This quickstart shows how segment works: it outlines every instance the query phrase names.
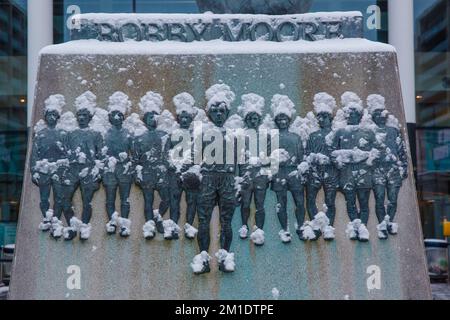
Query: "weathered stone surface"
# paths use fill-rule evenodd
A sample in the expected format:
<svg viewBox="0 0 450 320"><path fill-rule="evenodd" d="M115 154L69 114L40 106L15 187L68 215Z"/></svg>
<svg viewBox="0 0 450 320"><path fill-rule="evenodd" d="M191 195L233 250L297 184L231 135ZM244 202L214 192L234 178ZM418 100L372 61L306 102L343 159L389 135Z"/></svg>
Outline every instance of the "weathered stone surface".
<svg viewBox="0 0 450 320"><path fill-rule="evenodd" d="M337 196L336 241L329 244L323 241L304 243L295 238L290 245L283 245L278 238L279 225L275 209L275 195L269 191L266 202L266 245L260 248L239 239L240 217L237 209L233 225L235 236L232 247L236 255L237 268L234 274L224 275L218 271L214 261L211 274L198 277L192 274L189 264L198 250L197 243L183 239L173 242L164 241L161 235L149 243L143 239L141 229L144 223L142 194L133 186L131 200L132 236L128 239L108 236L104 228L107 221L104 189L94 196L93 233L90 241L56 242L38 229L40 218L38 189L32 185L28 167L25 180L10 298L15 299L272 299L272 289L278 288L281 299L430 299L431 295L424 254L416 195L412 172L400 191L397 221L400 227L399 234L381 242L376 237L376 220L373 197L371 196L369 228L371 239L367 244L350 242L344 234L348 219L342 194ZM352 90L364 98L373 93L378 93L386 97L388 109L405 124L396 56L394 52L334 53L199 55L152 55L149 51L149 55L62 55L44 54L41 58L36 95L34 123L42 117L43 102L49 95L59 93L65 95L67 103L66 111L74 111L73 100L88 89L98 95L98 107L106 107L108 97L114 92L120 90L128 94L133 103L133 112L138 112L138 100L149 90L161 93L165 99L167 108L173 111L171 98L185 90L195 97L199 106L205 106L204 91L213 84L223 81L231 86L238 96L250 92L262 95L268 102L275 93L287 94L296 104L299 114L303 116L311 109L314 93L325 91L338 98L344 91ZM81 272L81 290L69 290L66 285L68 266L79 265ZM381 289L368 290L368 267L379 266L381 273ZM218 218L216 213L212 223L212 235L218 234ZM291 233L294 234L292 204L288 205ZM80 195L76 193L75 207L78 217L80 212ZM211 254L218 250L218 238L213 236ZM184 213L179 224L184 225Z"/></svg>

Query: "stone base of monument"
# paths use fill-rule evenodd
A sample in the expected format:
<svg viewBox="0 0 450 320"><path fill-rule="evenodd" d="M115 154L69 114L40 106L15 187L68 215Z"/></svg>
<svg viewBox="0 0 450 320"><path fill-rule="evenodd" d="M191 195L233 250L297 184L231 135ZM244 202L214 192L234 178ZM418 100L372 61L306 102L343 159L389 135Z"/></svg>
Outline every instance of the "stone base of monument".
<svg viewBox="0 0 450 320"><path fill-rule="evenodd" d="M198 253L198 242L182 238L168 243L161 234L151 241L143 240L142 229L144 222L142 193L133 186L131 202L132 235L127 239L106 235L105 193L103 189L96 193L93 203L92 236L86 243L77 239L72 242L56 241L38 229L41 218L39 207L39 189L33 186L27 167L10 295L11 299L305 299L427 299L431 297L425 259L412 169L400 192L397 218L399 233L385 241L378 240L372 194L368 227L372 238L368 243L352 242L344 235L348 219L342 194L337 197L336 241L302 242L295 237L294 220L291 198L288 207L292 243L283 245L278 236L280 228L276 213L274 193L268 190L266 205L266 245L257 248L249 241L239 239L240 215L238 208L233 221L234 238L232 248L236 258L236 271L229 275L218 271L217 263L213 260L210 275L195 276L190 268L191 259ZM205 106L204 91L215 83L223 82L229 84L238 96L251 92L262 95L268 102L275 93L286 94L296 103L299 116L312 110L312 101L315 93L325 91L336 97L347 91L353 91L363 98L375 92L385 96L389 111L401 121L406 140L405 121L396 54L392 47L359 39L321 41L316 43L249 43L201 42L188 44L174 43L101 43L83 40L44 49L41 56L35 101L34 123L42 117L43 102L49 95L59 93L65 95L68 111L74 111L72 106L75 98L89 89L98 96L98 107L106 107L108 96L119 90L128 94L133 103L133 112L138 112L138 100L149 90L161 93L167 103L166 107L172 111L171 98L182 92L189 92L196 98L198 106ZM212 243L211 256L218 250L219 221L216 211L211 226ZM74 202L77 215L80 211L80 196L77 192ZM322 193L317 203L324 202ZM179 224L184 226L184 213Z"/></svg>

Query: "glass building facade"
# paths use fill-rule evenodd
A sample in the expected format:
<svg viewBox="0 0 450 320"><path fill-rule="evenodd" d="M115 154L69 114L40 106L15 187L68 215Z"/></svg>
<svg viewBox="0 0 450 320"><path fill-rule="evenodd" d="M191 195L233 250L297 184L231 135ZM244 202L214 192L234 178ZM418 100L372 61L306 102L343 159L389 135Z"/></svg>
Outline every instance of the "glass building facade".
<svg viewBox="0 0 450 320"><path fill-rule="evenodd" d="M449 17L450 5L449 0L414 0L415 31L415 39L417 107L417 128L411 135L413 157L417 156L416 174L419 200L425 236L435 238L442 238L442 220L450 215L450 115L449 110L450 94L450 58L448 54L450 23ZM0 0L0 225L8 225L17 221L27 146L27 30L27 0ZM98 12L115 13L199 13L195 0L53 0L54 43L69 41L69 30L66 23L71 15L78 13ZM361 11L364 16L365 37L375 41L388 42L388 0L305 0L305 7L308 12L331 11ZM3 236L0 226L0 246Z"/></svg>
<svg viewBox="0 0 450 320"><path fill-rule="evenodd" d="M417 187L424 231L426 237L443 238L442 223L445 218L450 219L450 110L449 106L450 100L450 58L449 54L450 10L450 2L446 0L414 0L415 36L416 99L417 131L416 129L417 144Z"/></svg>
<svg viewBox="0 0 450 320"><path fill-rule="evenodd" d="M15 232L15 226L18 216L23 178L23 170L25 162L27 142L27 26L27 10L26 1L0 0L0 245L13 240Z"/></svg>

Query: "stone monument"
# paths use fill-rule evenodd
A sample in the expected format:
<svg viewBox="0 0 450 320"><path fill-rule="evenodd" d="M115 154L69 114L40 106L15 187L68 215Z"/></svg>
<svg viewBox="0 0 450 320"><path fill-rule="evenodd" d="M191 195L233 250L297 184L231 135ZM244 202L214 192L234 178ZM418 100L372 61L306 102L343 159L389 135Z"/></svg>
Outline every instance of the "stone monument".
<svg viewBox="0 0 450 320"><path fill-rule="evenodd" d="M44 48L41 53L30 142L10 294L10 299L431 299L407 137L396 54L393 47L363 39L362 15L358 12L291 14L307 9L308 1L249 1L198 1L203 14L84 14L73 17L72 42Z"/></svg>

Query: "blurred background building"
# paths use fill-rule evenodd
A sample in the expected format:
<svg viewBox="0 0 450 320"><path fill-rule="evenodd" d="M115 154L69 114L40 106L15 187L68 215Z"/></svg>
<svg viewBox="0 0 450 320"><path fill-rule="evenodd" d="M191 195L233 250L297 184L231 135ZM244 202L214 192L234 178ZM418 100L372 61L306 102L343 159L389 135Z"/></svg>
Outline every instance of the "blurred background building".
<svg viewBox="0 0 450 320"><path fill-rule="evenodd" d="M371 40L390 43L396 47L398 52L409 135L411 142L424 234L425 238L443 238L442 224L445 217L450 218L450 58L449 54L450 2L446 0L305 0L304 10L308 12L329 11L360 11L364 14L365 37ZM37 54L44 45L69 41L68 21L73 14L93 12L122 13L199 13L196 0L0 0L0 245L14 242L15 226L18 216L25 162L30 117L37 63Z"/></svg>

